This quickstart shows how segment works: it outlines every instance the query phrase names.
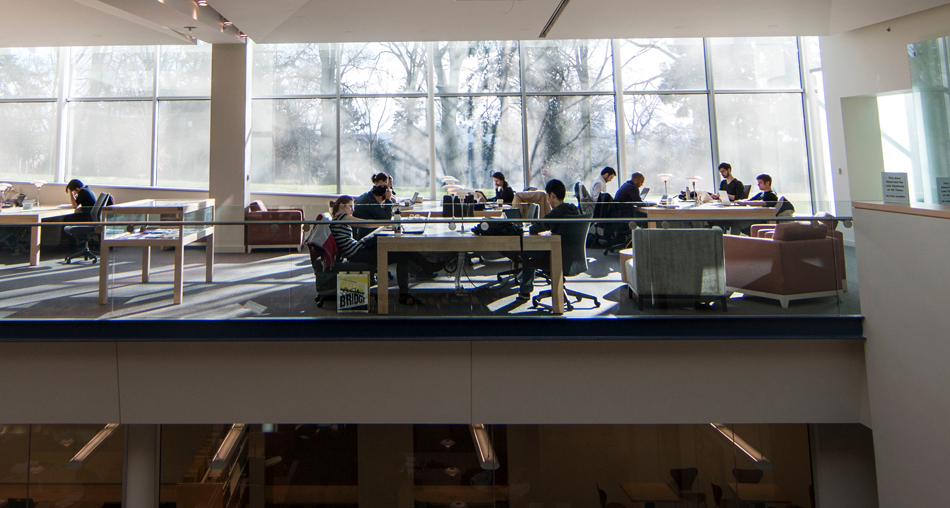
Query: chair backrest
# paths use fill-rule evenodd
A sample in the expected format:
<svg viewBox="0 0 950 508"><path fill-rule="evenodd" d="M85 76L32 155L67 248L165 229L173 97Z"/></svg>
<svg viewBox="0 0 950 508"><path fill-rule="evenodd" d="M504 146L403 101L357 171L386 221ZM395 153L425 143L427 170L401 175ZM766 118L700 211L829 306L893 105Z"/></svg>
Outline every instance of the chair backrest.
<svg viewBox="0 0 950 508"><path fill-rule="evenodd" d="M578 207L582 213L592 213L594 210L594 200L585 185L581 182L577 182L574 187L574 191L578 202Z"/></svg>
<svg viewBox="0 0 950 508"><path fill-rule="evenodd" d="M737 201L739 199L749 199L751 190L751 185L744 185L744 196L741 198L737 197Z"/></svg>
<svg viewBox="0 0 950 508"><path fill-rule="evenodd" d="M698 474L698 468L682 468L680 469L671 469L670 474L676 486L679 491L689 491L691 488Z"/></svg>
<svg viewBox="0 0 950 508"><path fill-rule="evenodd" d="M114 200L110 193L103 192L99 194L95 203L90 212L90 215L93 222L100 222L102 209L105 206L110 206L114 205Z"/></svg>
<svg viewBox="0 0 950 508"><path fill-rule="evenodd" d="M559 224L558 233L561 238L562 266L565 276L573 276L585 272L587 268L587 261L586 244L593 213L580 214L574 221Z"/></svg>
<svg viewBox="0 0 950 508"><path fill-rule="evenodd" d="M757 469L744 469L734 468L731 472L738 483L758 484L762 479L765 471Z"/></svg>
<svg viewBox="0 0 950 508"><path fill-rule="evenodd" d="M540 205L534 203L530 203L527 208L527 212L524 218L535 219L540 219Z"/></svg>

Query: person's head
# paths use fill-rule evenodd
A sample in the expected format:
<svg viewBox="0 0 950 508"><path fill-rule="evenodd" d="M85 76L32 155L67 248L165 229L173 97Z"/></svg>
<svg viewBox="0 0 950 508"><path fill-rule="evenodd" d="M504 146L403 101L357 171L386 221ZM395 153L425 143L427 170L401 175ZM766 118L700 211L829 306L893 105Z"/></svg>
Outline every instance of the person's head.
<svg viewBox="0 0 950 508"><path fill-rule="evenodd" d="M373 187L371 191L372 194L380 204L386 201L390 197L386 195L390 193L389 188L386 184L380 184Z"/></svg>
<svg viewBox="0 0 950 508"><path fill-rule="evenodd" d="M67 193L75 192L84 187L84 183L77 179L72 179L67 183L66 188Z"/></svg>
<svg viewBox="0 0 950 508"><path fill-rule="evenodd" d="M504 174L500 172L496 172L492 174L493 181L496 188L500 188L507 187L508 185L505 178Z"/></svg>
<svg viewBox="0 0 950 508"><path fill-rule="evenodd" d="M342 195L334 201L330 202L332 213L335 216L340 213L347 213L352 214L354 210L353 198L347 195Z"/></svg>
<svg viewBox="0 0 950 508"><path fill-rule="evenodd" d="M552 207L557 205L563 202L566 196L566 186L559 180L553 179L548 181L545 187L545 191L547 194L548 203L552 205Z"/></svg>
<svg viewBox="0 0 950 508"><path fill-rule="evenodd" d="M729 178L732 172L732 167L730 163L722 162L718 167L721 176L725 179Z"/></svg>
<svg viewBox="0 0 950 508"><path fill-rule="evenodd" d="M636 172L631 175L631 182L638 188L642 187L645 183L645 179L644 175L638 172Z"/></svg>
<svg viewBox="0 0 950 508"><path fill-rule="evenodd" d="M607 166L601 171L600 175L605 181L609 183L612 179L616 177L616 172L614 168Z"/></svg>
<svg viewBox="0 0 950 508"><path fill-rule="evenodd" d="M761 174L756 177L758 187L761 191L766 192L771 191L772 181L772 177L767 174Z"/></svg>
<svg viewBox="0 0 950 508"><path fill-rule="evenodd" d="M375 185L391 185L391 177L387 174L383 172L372 175L372 183Z"/></svg>

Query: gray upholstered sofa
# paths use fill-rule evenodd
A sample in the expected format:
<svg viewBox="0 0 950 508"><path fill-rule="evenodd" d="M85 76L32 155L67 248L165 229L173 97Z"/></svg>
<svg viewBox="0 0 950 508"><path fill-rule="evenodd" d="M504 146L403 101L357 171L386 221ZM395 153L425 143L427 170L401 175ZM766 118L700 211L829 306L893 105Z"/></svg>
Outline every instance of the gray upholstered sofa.
<svg viewBox="0 0 950 508"><path fill-rule="evenodd" d="M638 300L639 307L642 311L645 303L659 298L683 298L701 301L720 300L724 312L727 306L726 283L723 250L723 233L719 228L707 229L638 229L633 232L633 258L626 261L624 268L626 272L630 295Z"/></svg>

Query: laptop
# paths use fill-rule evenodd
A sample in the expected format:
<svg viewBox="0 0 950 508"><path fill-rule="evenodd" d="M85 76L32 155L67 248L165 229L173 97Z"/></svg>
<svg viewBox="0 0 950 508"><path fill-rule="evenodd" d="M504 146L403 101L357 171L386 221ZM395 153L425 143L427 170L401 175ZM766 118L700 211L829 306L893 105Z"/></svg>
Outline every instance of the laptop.
<svg viewBox="0 0 950 508"><path fill-rule="evenodd" d="M640 198L643 199L645 199L649 193L650 192L650 188L643 188L640 194Z"/></svg>
<svg viewBox="0 0 950 508"><path fill-rule="evenodd" d="M730 200L729 196L727 191L724 190L719 193L720 201L722 206L729 206L733 203Z"/></svg>
<svg viewBox="0 0 950 508"><path fill-rule="evenodd" d="M431 212L426 212L422 214L415 214L401 221L402 231L405 234L424 234L431 214Z"/></svg>

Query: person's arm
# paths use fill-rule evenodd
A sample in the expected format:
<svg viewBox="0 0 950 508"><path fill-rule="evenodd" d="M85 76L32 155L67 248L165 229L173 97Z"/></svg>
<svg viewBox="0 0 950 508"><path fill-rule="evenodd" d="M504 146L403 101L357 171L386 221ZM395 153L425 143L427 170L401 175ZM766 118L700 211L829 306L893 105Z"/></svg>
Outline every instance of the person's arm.
<svg viewBox="0 0 950 508"><path fill-rule="evenodd" d="M603 181L599 178L597 178L591 187L591 196L595 198L604 191L604 185Z"/></svg>
<svg viewBox="0 0 950 508"><path fill-rule="evenodd" d="M71 207L75 208L79 206L76 200L75 196L71 190L67 188L66 191L70 199Z"/></svg>

